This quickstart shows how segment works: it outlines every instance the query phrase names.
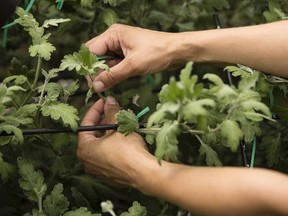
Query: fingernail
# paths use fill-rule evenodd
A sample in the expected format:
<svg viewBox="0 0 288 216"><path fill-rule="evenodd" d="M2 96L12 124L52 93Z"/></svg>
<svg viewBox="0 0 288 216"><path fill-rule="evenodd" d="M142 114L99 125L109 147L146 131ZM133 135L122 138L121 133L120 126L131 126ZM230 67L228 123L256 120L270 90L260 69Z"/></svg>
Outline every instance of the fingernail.
<svg viewBox="0 0 288 216"><path fill-rule="evenodd" d="M109 95L106 99L106 103L110 104L111 105L118 105L118 103L114 97L110 96Z"/></svg>
<svg viewBox="0 0 288 216"><path fill-rule="evenodd" d="M96 92L100 92L104 90L104 86L103 82L99 81L96 81L94 84L94 88Z"/></svg>

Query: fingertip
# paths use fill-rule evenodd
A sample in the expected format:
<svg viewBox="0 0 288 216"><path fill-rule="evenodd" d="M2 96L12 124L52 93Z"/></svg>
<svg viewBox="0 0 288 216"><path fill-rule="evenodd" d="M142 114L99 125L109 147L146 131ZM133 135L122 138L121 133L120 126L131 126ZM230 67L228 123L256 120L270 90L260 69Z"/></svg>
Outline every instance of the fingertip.
<svg viewBox="0 0 288 216"><path fill-rule="evenodd" d="M106 99L105 105L104 107L104 111L107 123L110 124L116 123L116 121L115 117L116 113L118 113L120 109L120 107L118 103L114 97L110 96L109 95Z"/></svg>

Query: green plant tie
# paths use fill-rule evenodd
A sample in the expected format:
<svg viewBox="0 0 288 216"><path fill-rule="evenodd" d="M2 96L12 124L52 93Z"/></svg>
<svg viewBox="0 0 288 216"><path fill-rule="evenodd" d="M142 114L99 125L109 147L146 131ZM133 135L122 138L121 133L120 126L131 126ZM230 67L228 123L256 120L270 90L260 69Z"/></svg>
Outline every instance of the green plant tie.
<svg viewBox="0 0 288 216"><path fill-rule="evenodd" d="M136 117L139 121L140 117L141 117L146 114L146 113L150 111L149 107L147 107L145 108L136 115Z"/></svg>
<svg viewBox="0 0 288 216"><path fill-rule="evenodd" d="M59 10L61 10L64 4L64 1L66 0L59 0L56 8Z"/></svg>
<svg viewBox="0 0 288 216"><path fill-rule="evenodd" d="M7 38L7 36L8 30L5 30L12 26L13 26L17 24L14 20L14 22L12 22L3 26L2 29L4 29L2 46L5 48L6 48ZM29 4L28 5L28 0L25 0L25 6L27 5L26 9L24 10L27 12L29 12L31 9L35 1L36 0L31 0ZM5 35L6 33L6 37Z"/></svg>
<svg viewBox="0 0 288 216"><path fill-rule="evenodd" d="M116 57L107 55L102 55L104 56L99 56L95 57L98 58L96 59L100 61L101 60L112 59L116 59Z"/></svg>
<svg viewBox="0 0 288 216"><path fill-rule="evenodd" d="M5 48L6 48L7 41L8 29L9 28L5 28L3 32L3 38L2 47Z"/></svg>
<svg viewBox="0 0 288 216"><path fill-rule="evenodd" d="M148 81L149 82L151 83L149 84L153 84L151 85L156 86L156 82L154 76L150 74L146 76L146 78Z"/></svg>
<svg viewBox="0 0 288 216"><path fill-rule="evenodd" d="M254 166L255 157L256 151L256 136L254 136L253 141L252 151L250 164L250 168L253 168Z"/></svg>

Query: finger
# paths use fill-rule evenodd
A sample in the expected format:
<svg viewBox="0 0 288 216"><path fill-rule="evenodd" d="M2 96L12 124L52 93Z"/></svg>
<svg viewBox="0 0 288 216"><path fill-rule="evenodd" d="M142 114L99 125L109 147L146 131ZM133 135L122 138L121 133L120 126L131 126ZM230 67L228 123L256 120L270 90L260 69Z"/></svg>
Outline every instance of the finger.
<svg viewBox="0 0 288 216"><path fill-rule="evenodd" d="M81 123L81 126L88 126L97 125L101 119L101 115L103 114L104 110L104 101L101 99L94 103L93 105L88 111L84 117ZM94 136L96 135L95 131L87 131L83 132L79 132L79 141L85 138L85 139L91 137L95 138Z"/></svg>
<svg viewBox="0 0 288 216"><path fill-rule="evenodd" d="M109 96L106 98L106 102L104 106L104 112L107 125L108 124L113 124L117 123L116 119L115 118L116 113L118 113L120 109L118 102L116 101L114 97Z"/></svg>
<svg viewBox="0 0 288 216"><path fill-rule="evenodd" d="M94 88L96 92L101 92L112 87L113 86L117 84L123 80L131 76L131 68L128 63L128 60L125 58L118 64L111 68L109 72L104 71L94 78Z"/></svg>

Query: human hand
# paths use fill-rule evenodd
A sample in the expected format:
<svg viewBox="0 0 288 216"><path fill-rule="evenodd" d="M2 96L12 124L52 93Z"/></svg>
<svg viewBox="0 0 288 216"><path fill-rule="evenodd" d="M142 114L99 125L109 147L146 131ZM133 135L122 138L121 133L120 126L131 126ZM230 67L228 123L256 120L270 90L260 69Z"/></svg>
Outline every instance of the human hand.
<svg viewBox="0 0 288 216"><path fill-rule="evenodd" d="M105 135L101 137L97 136L95 131L91 131L87 132L79 132L77 155L79 159L84 165L86 171L91 174L111 185L120 186L129 186L137 188L141 186L142 176L150 169L143 167L149 165L149 163L157 164L156 159L148 152L144 141L141 136L136 133L126 136L114 131L106 131ZM116 124L115 115L119 110L119 106L113 97L107 97L106 102L100 99L92 106L83 119L81 125L86 126L106 124ZM103 113L105 118L101 118Z"/></svg>
<svg viewBox="0 0 288 216"><path fill-rule="evenodd" d="M175 34L154 31L140 28L117 24L115 24L102 34L92 39L86 43L91 52L97 55L108 55L119 56L123 60L107 60L107 64L111 67L109 72L103 72L94 78L94 89L98 92L105 90L125 79L132 76L149 74L153 74L170 68L175 62L174 54L175 56L175 49L177 41L174 36Z"/></svg>

